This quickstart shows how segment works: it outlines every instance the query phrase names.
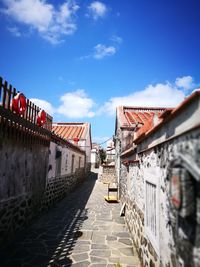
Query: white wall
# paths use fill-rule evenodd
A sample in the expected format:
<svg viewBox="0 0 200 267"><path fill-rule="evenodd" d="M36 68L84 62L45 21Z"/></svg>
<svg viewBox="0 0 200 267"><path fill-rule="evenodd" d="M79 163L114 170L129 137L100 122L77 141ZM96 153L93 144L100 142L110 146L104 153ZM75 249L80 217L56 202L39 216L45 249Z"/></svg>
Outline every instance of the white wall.
<svg viewBox="0 0 200 267"><path fill-rule="evenodd" d="M83 150L86 152L86 162L89 163L91 162L91 146L90 137L89 133L88 133L85 140L81 140L78 142L78 146Z"/></svg>
<svg viewBox="0 0 200 267"><path fill-rule="evenodd" d="M48 172L48 179L52 177L55 177L56 163L55 156L56 158L56 150L57 144L52 142L50 142L49 157L49 162L48 169L51 165L51 169Z"/></svg>
<svg viewBox="0 0 200 267"><path fill-rule="evenodd" d="M97 153L96 149L92 149L91 152L91 163L94 164L97 162Z"/></svg>
<svg viewBox="0 0 200 267"><path fill-rule="evenodd" d="M79 157L80 159L80 168L83 168L85 163L85 155L76 151L72 150L72 148L70 148L58 145L56 143L52 142L50 144L49 164L49 167L51 164L51 170L49 170L48 175L48 179L56 176L56 166L57 162L56 157L56 153L57 149L61 151L62 152L61 159L61 170L60 175L66 175L76 171L79 167ZM72 156L74 156L74 161L73 172L72 170Z"/></svg>

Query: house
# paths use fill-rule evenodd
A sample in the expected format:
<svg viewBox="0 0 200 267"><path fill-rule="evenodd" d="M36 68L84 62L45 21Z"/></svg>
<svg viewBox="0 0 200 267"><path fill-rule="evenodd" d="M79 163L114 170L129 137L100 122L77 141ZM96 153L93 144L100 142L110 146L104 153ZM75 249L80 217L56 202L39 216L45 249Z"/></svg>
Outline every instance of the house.
<svg viewBox="0 0 200 267"><path fill-rule="evenodd" d="M120 157L123 152L129 149L131 152L134 144L133 141L137 134L140 129L145 125L145 127L152 127L158 123L160 114L165 110L165 108L143 107L118 106L116 112L115 134L114 138L115 144L115 155L116 153L115 161L116 171L118 182L120 178L121 162Z"/></svg>
<svg viewBox="0 0 200 267"><path fill-rule="evenodd" d="M85 177L85 168L86 160L85 162L86 155L85 151L80 148L76 145L53 133L51 135L51 140L49 150L49 154L47 175L47 179L46 186L44 194L42 206L47 208L57 201L61 199L79 183L83 181Z"/></svg>
<svg viewBox="0 0 200 267"><path fill-rule="evenodd" d="M91 127L89 123L73 122L75 123L65 123L59 122L61 123L53 123L52 131L57 135L65 139L71 143L75 144L86 152L86 167L89 171L91 164L91 150L92 146L91 137Z"/></svg>
<svg viewBox="0 0 200 267"><path fill-rule="evenodd" d="M48 178L49 179L53 177L57 177L75 173L75 172L81 168L85 168L85 151L80 148L76 145L69 142L69 141L65 140L54 134L52 134L52 136L50 144L49 157Z"/></svg>
<svg viewBox="0 0 200 267"><path fill-rule="evenodd" d="M91 167L94 168L98 168L100 163L100 156L99 152L100 146L96 143L92 143L91 158Z"/></svg>
<svg viewBox="0 0 200 267"><path fill-rule="evenodd" d="M173 109L160 109L130 108L134 122L130 120L130 116L121 112L126 112L126 107L118 108L115 142L118 148L117 155L117 162L119 162L120 169L118 169L119 177L119 187L121 201L124 208L125 217L126 221L142 262L143 266L176 266L195 267L200 266L200 163L200 120L200 91L195 91L188 97L177 107ZM135 125L140 125L140 117L144 119L138 130ZM146 116L147 109L151 116ZM127 119L131 121L131 125L127 123ZM138 113L141 112L146 114L141 114L137 117ZM126 126L125 130L121 127ZM134 119L139 118L139 121Z"/></svg>
<svg viewBox="0 0 200 267"><path fill-rule="evenodd" d="M107 143L106 152L106 163L109 164L113 164L114 166L115 162L115 149L114 142L111 140L110 139Z"/></svg>

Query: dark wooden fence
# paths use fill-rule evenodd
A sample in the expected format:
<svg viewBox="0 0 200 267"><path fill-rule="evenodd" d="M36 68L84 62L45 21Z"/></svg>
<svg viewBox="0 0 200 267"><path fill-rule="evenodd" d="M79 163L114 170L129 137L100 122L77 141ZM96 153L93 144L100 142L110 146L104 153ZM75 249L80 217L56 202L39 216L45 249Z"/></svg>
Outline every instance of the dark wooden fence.
<svg viewBox="0 0 200 267"><path fill-rule="evenodd" d="M7 81L0 77L0 130L5 135L9 136L15 134L18 139L28 140L32 140L41 139L44 141L50 140L52 125L52 117L47 113L45 124L40 128L37 124L37 118L38 114L41 109L28 99L26 97L26 110L23 115L15 114L12 110L12 100L19 91L16 90L16 88L9 84Z"/></svg>

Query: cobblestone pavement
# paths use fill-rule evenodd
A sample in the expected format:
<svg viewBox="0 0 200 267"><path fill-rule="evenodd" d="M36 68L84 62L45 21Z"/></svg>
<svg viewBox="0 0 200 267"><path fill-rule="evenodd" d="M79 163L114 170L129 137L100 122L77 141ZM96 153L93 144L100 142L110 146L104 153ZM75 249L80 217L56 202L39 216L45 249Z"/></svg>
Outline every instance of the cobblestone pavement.
<svg viewBox="0 0 200 267"><path fill-rule="evenodd" d="M138 257L135 250L132 245L132 241L124 223L124 218L119 216L120 210L120 203L108 203L103 199L107 192L107 186L97 181L95 172L90 178L81 185L67 197L57 204L47 212L41 216L29 227L22 233L7 247L0 252L0 266L7 267L56 267L61 266L88 267L113 267L115 263L120 263L122 267L139 267L140 265Z"/></svg>

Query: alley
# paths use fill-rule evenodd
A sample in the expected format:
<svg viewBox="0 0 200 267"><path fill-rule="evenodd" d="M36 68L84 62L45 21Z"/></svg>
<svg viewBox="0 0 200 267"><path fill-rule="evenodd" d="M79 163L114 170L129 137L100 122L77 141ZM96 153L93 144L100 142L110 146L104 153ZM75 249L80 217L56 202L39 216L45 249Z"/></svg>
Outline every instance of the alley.
<svg viewBox="0 0 200 267"><path fill-rule="evenodd" d="M90 177L81 185L64 199L47 212L41 216L30 226L16 237L14 242L10 243L8 247L1 249L0 255L1 261L1 266L6 267L10 266L21 267L73 266L80 267L88 266L92 267L96 266L101 267L107 266L111 267L115 264L120 263L122 267L136 267L140 266L136 251L132 247L132 242L124 222L124 218L119 216L120 210L120 203L108 203L103 199L107 192L107 185L98 182L96 173L92 173Z"/></svg>

